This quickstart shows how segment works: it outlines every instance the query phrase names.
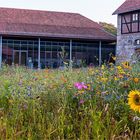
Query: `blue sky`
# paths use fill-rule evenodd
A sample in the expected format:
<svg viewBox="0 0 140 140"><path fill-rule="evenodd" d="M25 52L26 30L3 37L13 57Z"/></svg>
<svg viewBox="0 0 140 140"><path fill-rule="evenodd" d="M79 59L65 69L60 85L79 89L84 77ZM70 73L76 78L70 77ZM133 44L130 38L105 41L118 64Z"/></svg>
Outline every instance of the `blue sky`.
<svg viewBox="0 0 140 140"><path fill-rule="evenodd" d="M102 21L104 21L110 23L117 24L117 17L112 15L112 14L118 6L124 2L126 0L0 0L0 7L11 7L18 8L31 9L48 10L53 11L57 11L70 12L79 13L97 22Z"/></svg>

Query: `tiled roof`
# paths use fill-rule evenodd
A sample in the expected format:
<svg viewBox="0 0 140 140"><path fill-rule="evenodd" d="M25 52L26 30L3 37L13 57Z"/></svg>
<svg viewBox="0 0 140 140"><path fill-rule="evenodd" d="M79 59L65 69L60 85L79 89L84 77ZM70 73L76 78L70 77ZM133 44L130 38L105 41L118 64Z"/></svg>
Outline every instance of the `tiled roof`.
<svg viewBox="0 0 140 140"><path fill-rule="evenodd" d="M72 38L81 39L79 38L86 39L90 39L111 40L117 40L114 36L107 32L103 30L101 26L97 23L79 14L74 13L54 12L47 11L31 10L22 9L6 8L0 8L0 34L5 35L23 35L38 36L53 37Z"/></svg>
<svg viewBox="0 0 140 140"><path fill-rule="evenodd" d="M138 10L140 10L140 0L127 0L112 14L119 14L133 11Z"/></svg>

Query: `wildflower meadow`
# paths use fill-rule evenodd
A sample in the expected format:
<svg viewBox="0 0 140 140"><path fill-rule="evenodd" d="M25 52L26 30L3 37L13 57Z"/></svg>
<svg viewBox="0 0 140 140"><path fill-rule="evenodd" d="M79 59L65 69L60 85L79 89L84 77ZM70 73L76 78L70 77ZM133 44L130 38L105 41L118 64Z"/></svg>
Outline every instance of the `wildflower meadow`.
<svg viewBox="0 0 140 140"><path fill-rule="evenodd" d="M74 69L67 68L63 70L56 69L54 70L49 69L41 70L33 70L17 66L4 66L0 71L0 140L132 140L140 140L140 63L130 65L127 63L123 63L119 65L108 64L110 65L103 65L100 67L93 67Z"/></svg>

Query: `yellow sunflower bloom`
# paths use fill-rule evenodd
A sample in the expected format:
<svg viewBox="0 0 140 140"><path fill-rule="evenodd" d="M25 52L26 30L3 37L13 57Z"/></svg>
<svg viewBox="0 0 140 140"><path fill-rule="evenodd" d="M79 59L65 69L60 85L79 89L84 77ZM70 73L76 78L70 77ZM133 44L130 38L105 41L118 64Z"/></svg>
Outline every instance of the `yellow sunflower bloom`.
<svg viewBox="0 0 140 140"><path fill-rule="evenodd" d="M132 91L130 91L128 97L128 103L131 109L135 111L138 111L140 114L140 91L136 90Z"/></svg>

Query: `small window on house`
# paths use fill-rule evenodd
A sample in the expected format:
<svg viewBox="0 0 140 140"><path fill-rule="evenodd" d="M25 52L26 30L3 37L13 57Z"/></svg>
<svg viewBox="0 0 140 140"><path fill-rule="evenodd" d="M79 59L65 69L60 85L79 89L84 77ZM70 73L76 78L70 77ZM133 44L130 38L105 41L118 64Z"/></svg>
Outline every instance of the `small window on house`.
<svg viewBox="0 0 140 140"><path fill-rule="evenodd" d="M138 21L138 13L136 13L132 15L132 20L134 21Z"/></svg>
<svg viewBox="0 0 140 140"><path fill-rule="evenodd" d="M136 39L138 40L135 40L135 45L140 45L140 39Z"/></svg>

